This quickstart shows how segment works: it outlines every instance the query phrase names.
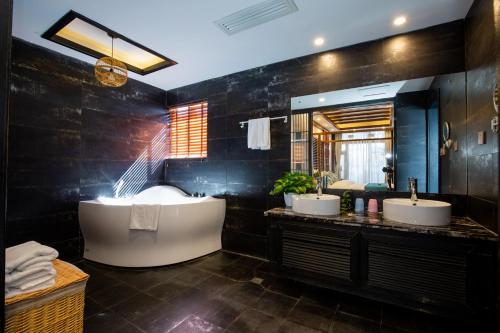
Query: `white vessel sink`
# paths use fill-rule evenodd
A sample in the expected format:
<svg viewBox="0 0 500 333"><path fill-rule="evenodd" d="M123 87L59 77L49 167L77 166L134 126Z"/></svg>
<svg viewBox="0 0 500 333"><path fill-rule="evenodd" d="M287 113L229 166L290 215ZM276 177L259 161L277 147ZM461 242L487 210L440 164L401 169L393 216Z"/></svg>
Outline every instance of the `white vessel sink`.
<svg viewBox="0 0 500 333"><path fill-rule="evenodd" d="M301 195L294 195L292 203L292 209L294 212L306 214L317 215L338 215L340 212L340 197L335 195L330 195L324 194L318 197L317 194L303 194Z"/></svg>
<svg viewBox="0 0 500 333"><path fill-rule="evenodd" d="M409 199L392 198L383 200L383 215L385 219L408 224L430 226L445 226L450 223L451 215L451 204L445 202L429 200L420 200L413 202Z"/></svg>

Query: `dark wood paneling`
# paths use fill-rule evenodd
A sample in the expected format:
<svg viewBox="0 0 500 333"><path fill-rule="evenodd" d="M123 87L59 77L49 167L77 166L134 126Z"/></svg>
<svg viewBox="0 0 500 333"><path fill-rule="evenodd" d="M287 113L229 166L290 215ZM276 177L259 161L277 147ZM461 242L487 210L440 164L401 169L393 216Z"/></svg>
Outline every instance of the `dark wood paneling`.
<svg viewBox="0 0 500 333"><path fill-rule="evenodd" d="M94 199L100 195L113 195L113 185L135 162L165 125L165 101L166 93L162 90L130 79L124 87L114 89L100 86L94 78L91 65L18 39L14 38L11 95L10 150L9 163L7 244L11 245L33 239L56 247L65 259L77 259L81 257L82 241L78 224L77 211L79 200ZM160 184L163 178L163 166L160 162L160 168L150 174L144 187ZM145 169L156 165L150 160L142 165Z"/></svg>
<svg viewBox="0 0 500 333"><path fill-rule="evenodd" d="M266 252L262 214L265 209L284 204L281 197L271 198L267 196L274 181L285 171L289 170L290 156L289 134L291 123L272 122L272 149L268 151L249 150L246 146L246 129L240 129L238 122L252 118L266 116L274 117L290 114L290 97L386 82L464 71L463 20L417 31L289 60L174 89L167 92L168 105L173 105L208 98L208 159L198 164L192 160L167 161L166 181L190 192L203 192L207 194L226 195L228 202L228 212L224 229L224 248L263 256ZM218 173L213 171L213 161L218 161ZM252 218L246 218L242 212L248 212ZM212 183L203 181L209 178Z"/></svg>
<svg viewBox="0 0 500 333"><path fill-rule="evenodd" d="M404 245L388 244L376 241L368 241L368 285L373 286L414 296L422 300L431 299L450 301L466 305L466 257L463 253L459 254L444 254L440 251L418 248L410 248Z"/></svg>
<svg viewBox="0 0 500 333"><path fill-rule="evenodd" d="M12 13L12 0L0 0L0 12L2 16L0 23L0 152L0 237L0 268L3 272L5 265L5 237L6 215L6 172L8 151L7 150L9 107L9 91L10 73L11 51L11 35ZM0 313L2 313L0 320L0 327L4 328L4 301L0 306ZM1 273L0 282L0 288L4 289L4 275Z"/></svg>
<svg viewBox="0 0 500 333"><path fill-rule="evenodd" d="M352 243L357 234L355 233L347 233L336 230L319 229L312 231L311 229L288 225L283 226L281 237L281 266L293 269L299 269L333 278L348 284L353 283L358 277L351 273L356 271L351 264L352 258L351 254L352 248ZM354 265L358 264L354 261Z"/></svg>

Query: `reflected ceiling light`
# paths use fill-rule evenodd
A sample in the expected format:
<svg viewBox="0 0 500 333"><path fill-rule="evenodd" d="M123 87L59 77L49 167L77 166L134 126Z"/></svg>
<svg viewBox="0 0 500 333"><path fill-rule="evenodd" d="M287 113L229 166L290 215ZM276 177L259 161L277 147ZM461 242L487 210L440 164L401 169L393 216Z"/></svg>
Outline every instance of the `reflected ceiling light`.
<svg viewBox="0 0 500 333"><path fill-rule="evenodd" d="M326 98L323 97L319 98L319 102L323 103L324 101L325 103L325 99Z"/></svg>
<svg viewBox="0 0 500 333"><path fill-rule="evenodd" d="M41 37L88 55L98 59L105 57L110 57L112 52L115 60L124 63L129 71L144 75L177 64L176 62L110 29L74 11L69 11L45 32ZM112 51L110 40L111 35L114 39L114 48Z"/></svg>
<svg viewBox="0 0 500 333"><path fill-rule="evenodd" d="M314 39L314 45L318 46L322 46L323 45L325 41L324 38L320 37L318 37Z"/></svg>
<svg viewBox="0 0 500 333"><path fill-rule="evenodd" d="M406 16L399 16L395 18L393 22L393 25L398 26L400 26L406 23L407 19Z"/></svg>

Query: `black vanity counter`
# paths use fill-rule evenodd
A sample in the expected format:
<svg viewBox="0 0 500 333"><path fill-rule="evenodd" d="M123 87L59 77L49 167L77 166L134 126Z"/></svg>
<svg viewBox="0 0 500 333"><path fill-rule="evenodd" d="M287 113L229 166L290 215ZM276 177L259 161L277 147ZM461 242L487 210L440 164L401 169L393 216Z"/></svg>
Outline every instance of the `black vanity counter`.
<svg viewBox="0 0 500 333"><path fill-rule="evenodd" d="M288 208L274 208L263 213L265 216L304 222L329 224L338 225L390 230L413 233L459 238L475 239L493 241L498 241L498 235L482 226L478 223L468 218L460 217L452 217L450 225L441 227L431 226L414 225L395 222L390 220L384 219L381 213L372 215L361 215L357 214L339 215L313 215L297 213Z"/></svg>
<svg viewBox="0 0 500 333"><path fill-rule="evenodd" d="M475 321L490 320L495 308L495 294L490 292L495 288L497 240L498 235L467 218L453 217L449 226L441 227L411 225L385 220L381 214L369 215L355 215L319 216L296 213L287 208L275 208L264 212L268 220L268 256L272 264L283 276L310 284L429 313Z"/></svg>

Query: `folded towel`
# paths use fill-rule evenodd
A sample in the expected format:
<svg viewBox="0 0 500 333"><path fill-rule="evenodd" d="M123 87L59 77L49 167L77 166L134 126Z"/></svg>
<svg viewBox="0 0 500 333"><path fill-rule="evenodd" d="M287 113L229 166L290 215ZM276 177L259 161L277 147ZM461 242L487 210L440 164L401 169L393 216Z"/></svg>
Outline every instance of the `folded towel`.
<svg viewBox="0 0 500 333"><path fill-rule="evenodd" d="M43 263L48 264L46 263L51 263L53 259L54 260L53 256L37 256L39 257L35 257L16 267L15 271L22 271L39 264Z"/></svg>
<svg viewBox="0 0 500 333"><path fill-rule="evenodd" d="M52 287L55 283L55 278L53 277L49 277L47 278L40 278L37 282L37 284L32 283L30 288L25 286L24 285L24 289L23 289L16 287L5 288L5 298L7 298L18 295L24 293L28 293Z"/></svg>
<svg viewBox="0 0 500 333"><path fill-rule="evenodd" d="M159 218L161 205L147 204L141 204L137 205L133 203L131 209L131 214L129 228L135 230L140 230L157 231L158 227Z"/></svg>
<svg viewBox="0 0 500 333"><path fill-rule="evenodd" d="M388 190L388 186L387 183L368 183L365 188L365 191L386 191Z"/></svg>
<svg viewBox="0 0 500 333"><path fill-rule="evenodd" d="M58 252L54 249L50 247L42 245L34 241L31 241L15 246L6 249L5 262L5 273L9 273L18 268L18 267L22 267L24 270L32 261L38 257L44 257L44 260L49 261L56 259L58 256ZM37 259L35 262L39 262Z"/></svg>
<svg viewBox="0 0 500 333"><path fill-rule="evenodd" d="M264 118L256 119L252 119L248 121L247 145L249 149L254 149L269 150L271 146L270 124L270 120L269 116Z"/></svg>
<svg viewBox="0 0 500 333"><path fill-rule="evenodd" d="M6 288L11 289L19 289L21 290L28 289L40 283L45 281L56 277L57 271L53 268L52 270L46 271L36 273L25 277L26 278L19 279L5 285Z"/></svg>
<svg viewBox="0 0 500 333"><path fill-rule="evenodd" d="M23 281L28 280L34 276L38 276L49 273L54 271L53 265L50 261L46 263L39 263L32 266L22 271L15 270L10 273L5 275L5 284L8 285L14 284L19 285L23 283Z"/></svg>
<svg viewBox="0 0 500 333"><path fill-rule="evenodd" d="M28 280L24 283L17 285L8 286L8 288L12 289L27 290L31 289L40 285L56 278L57 271L54 268L53 271L48 274L41 275L35 278Z"/></svg>

